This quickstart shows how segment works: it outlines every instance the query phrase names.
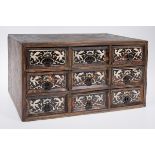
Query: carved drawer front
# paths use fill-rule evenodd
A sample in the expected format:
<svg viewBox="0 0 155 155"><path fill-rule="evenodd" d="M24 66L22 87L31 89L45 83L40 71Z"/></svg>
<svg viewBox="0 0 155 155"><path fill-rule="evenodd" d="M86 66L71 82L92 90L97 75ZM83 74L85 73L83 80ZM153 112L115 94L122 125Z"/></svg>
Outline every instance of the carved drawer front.
<svg viewBox="0 0 155 155"><path fill-rule="evenodd" d="M112 83L114 86L127 85L142 84L143 80L144 71L143 67L128 67L124 68L113 68L112 71Z"/></svg>
<svg viewBox="0 0 155 155"><path fill-rule="evenodd" d="M126 106L130 105L130 106L138 104L142 104L143 98L143 89L139 88L133 88L131 89L121 89L113 90L111 91L112 99L112 105L110 106L114 107L121 106Z"/></svg>
<svg viewBox="0 0 155 155"><path fill-rule="evenodd" d="M47 92L56 91L65 91L66 89L66 76L67 76L66 72L49 72L47 73L28 73L27 80L28 93Z"/></svg>
<svg viewBox="0 0 155 155"><path fill-rule="evenodd" d="M64 48L35 48L31 49L28 49L28 66L32 68L43 67L59 66L61 67L66 65L66 56L67 52L65 51L68 51Z"/></svg>
<svg viewBox="0 0 155 155"><path fill-rule="evenodd" d="M98 71L87 71L73 72L72 75L72 89L78 89L93 88L97 87L97 88L101 87L102 88L107 87L108 83L108 72L109 71L105 70L100 71L102 70Z"/></svg>
<svg viewBox="0 0 155 155"><path fill-rule="evenodd" d="M66 112L66 107L65 96L53 96L49 95L51 96L46 97L48 96L36 97L31 97L27 99L28 109L28 113L29 115L40 114L44 114L49 113L47 114L51 113L50 114L62 113Z"/></svg>
<svg viewBox="0 0 155 155"><path fill-rule="evenodd" d="M112 49L113 53L112 51L113 59L113 64L141 64L143 63L144 55L143 47L125 47L121 46L123 47L117 46L119 47L114 47L112 48L113 50Z"/></svg>
<svg viewBox="0 0 155 155"><path fill-rule="evenodd" d="M107 100L107 93L105 92L98 92L94 93L90 93L75 95L72 96L72 111L75 112L85 111L94 110L105 109L107 108L106 104Z"/></svg>
<svg viewBox="0 0 155 155"><path fill-rule="evenodd" d="M79 47L71 49L73 50L73 65L82 65L86 64L84 65L99 64L108 64L109 58L109 51L107 46L102 46L104 47Z"/></svg>

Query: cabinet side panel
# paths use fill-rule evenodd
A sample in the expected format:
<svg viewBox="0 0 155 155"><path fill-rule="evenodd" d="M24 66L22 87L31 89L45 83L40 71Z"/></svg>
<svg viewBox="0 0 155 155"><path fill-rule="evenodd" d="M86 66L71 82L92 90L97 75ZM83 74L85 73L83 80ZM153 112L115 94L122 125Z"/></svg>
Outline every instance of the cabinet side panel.
<svg viewBox="0 0 155 155"><path fill-rule="evenodd" d="M11 97L21 118L22 118L22 45L20 43L8 36L8 90Z"/></svg>
<svg viewBox="0 0 155 155"><path fill-rule="evenodd" d="M145 81L144 86L144 104L146 107L146 102L147 88L147 74L148 60L148 42L146 42L145 45L145 74L144 83Z"/></svg>

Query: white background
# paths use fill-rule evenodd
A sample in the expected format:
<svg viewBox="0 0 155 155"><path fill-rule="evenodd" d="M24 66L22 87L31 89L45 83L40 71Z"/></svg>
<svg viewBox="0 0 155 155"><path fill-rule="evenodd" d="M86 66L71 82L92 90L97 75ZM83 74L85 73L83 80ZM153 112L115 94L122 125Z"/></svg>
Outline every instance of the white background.
<svg viewBox="0 0 155 155"><path fill-rule="evenodd" d="M65 129L63 128L74 129L83 128L87 129L94 128L94 129L101 128L128 128L126 129L133 128L155 128L155 104L154 102L155 98L153 90L153 85L155 85L154 62L155 52L155 27L0 27L1 34L0 49L1 53L0 57L2 58L0 62L1 70L4 76L1 76L2 80L0 80L1 84L1 90L3 90L1 94L0 111L0 128L30 128L34 129L39 128L43 129L44 128L58 128ZM149 47L148 70L148 80L147 97L146 108L128 110L113 112L95 114L79 116L61 118L45 120L38 121L32 122L21 122L14 106L8 94L7 85L7 81L8 75L7 68L8 64L7 59L8 55L7 54L7 35L11 33L13 34L20 33L49 33L47 34L56 33L105 33L110 33L132 37L148 40L149 42Z"/></svg>
<svg viewBox="0 0 155 155"><path fill-rule="evenodd" d="M39 125L45 126L46 122L34 122L33 125L23 125L20 121L13 105L11 107L11 101L7 94L7 85L4 90L1 86L0 89L0 117L2 117L0 120L1 128L13 128L13 126L19 127L19 128L28 126L31 127L33 126L34 130L12 130L0 129L0 154L13 154L20 155L35 154L39 155L44 154L73 154L77 155L82 154L87 154L91 155L95 154L100 155L106 154L107 155L125 155L137 154L146 155L146 154L153 155L155 154L154 144L155 142L155 130L111 130L107 129L97 130L52 130L35 130ZM0 0L0 26L111 26L154 26L155 22L154 18L155 12L154 5L154 0L105 0L43 0ZM149 50L148 81L147 109L136 112L136 118L134 117L125 122L125 125L118 123L127 118L125 117L118 117L118 115L122 116L126 115L131 116L129 111L116 112L112 113L118 118L111 118L111 113L103 114L97 114L104 117L104 120L107 120L105 126L108 128L108 124L112 124L116 127L124 126L129 127L138 126L139 128L144 127L154 127L154 73L154 62L153 58L154 52L154 38L153 33L147 32L137 28L137 32L130 30L129 35L125 29L118 32L116 29L111 28L109 32L121 34L141 38L148 39L150 41ZM0 56L1 60L0 71L0 81L7 81L7 70L5 66L7 62L6 42L4 36L6 36L7 32L3 30L0 34ZM67 118L69 121L73 119L73 124L82 117ZM71 124L64 124L59 120L54 120L60 124L62 129L64 125L71 126ZM87 117L94 118L95 114L91 116L84 116L84 120ZM16 32L24 33L23 31L17 28ZM138 116L142 116L144 119L144 123L142 123L142 119ZM48 127L50 128L54 126L54 122ZM95 122L87 119L91 124ZM33 34L35 30L37 34L39 30L38 30L34 29ZM86 125L81 122L80 125ZM89 28L86 28L84 31L85 32ZM101 124L105 123L102 120ZM11 120L9 123L6 121ZM12 31L8 33L14 33Z"/></svg>

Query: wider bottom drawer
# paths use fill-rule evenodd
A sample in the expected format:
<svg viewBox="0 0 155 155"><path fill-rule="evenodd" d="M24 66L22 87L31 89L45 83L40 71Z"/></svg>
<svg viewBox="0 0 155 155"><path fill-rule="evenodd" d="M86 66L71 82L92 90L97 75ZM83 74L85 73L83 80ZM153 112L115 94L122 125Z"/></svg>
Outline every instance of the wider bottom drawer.
<svg viewBox="0 0 155 155"><path fill-rule="evenodd" d="M66 96L67 95L51 95L47 96L42 96L28 97L27 100L27 109L28 115L49 115L54 114L65 113L67 111Z"/></svg>

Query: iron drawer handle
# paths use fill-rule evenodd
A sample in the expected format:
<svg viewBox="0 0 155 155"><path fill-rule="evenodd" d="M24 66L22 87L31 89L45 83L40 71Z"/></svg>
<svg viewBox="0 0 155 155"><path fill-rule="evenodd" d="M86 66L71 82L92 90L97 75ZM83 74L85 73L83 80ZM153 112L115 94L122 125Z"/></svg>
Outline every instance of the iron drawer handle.
<svg viewBox="0 0 155 155"><path fill-rule="evenodd" d="M129 84L131 79L131 76L127 75L123 78L123 82L126 84Z"/></svg>
<svg viewBox="0 0 155 155"><path fill-rule="evenodd" d="M46 82L42 84L42 86L44 89L45 90L50 90L52 86L52 83L50 82Z"/></svg>
<svg viewBox="0 0 155 155"><path fill-rule="evenodd" d="M92 78L89 77L85 79L85 83L87 86L91 86L92 84Z"/></svg>
<svg viewBox="0 0 155 155"><path fill-rule="evenodd" d="M85 61L89 64L93 63L95 60L96 59L92 56L87 56L85 59Z"/></svg>
<svg viewBox="0 0 155 155"><path fill-rule="evenodd" d="M134 54L132 53L128 53L127 56L127 60L130 61L134 58Z"/></svg>
<svg viewBox="0 0 155 155"><path fill-rule="evenodd" d="M50 104L46 104L45 106L44 104L43 111L46 112L50 112L51 111L51 107Z"/></svg>
<svg viewBox="0 0 155 155"><path fill-rule="evenodd" d="M42 62L45 66L50 66L53 62L53 60L51 58L47 57L45 57Z"/></svg>
<svg viewBox="0 0 155 155"><path fill-rule="evenodd" d="M123 100L123 103L127 104L128 103L132 100L131 99L129 96L125 96Z"/></svg>
<svg viewBox="0 0 155 155"><path fill-rule="evenodd" d="M93 109L92 108L92 102L91 101L87 101L85 108L87 110Z"/></svg>

